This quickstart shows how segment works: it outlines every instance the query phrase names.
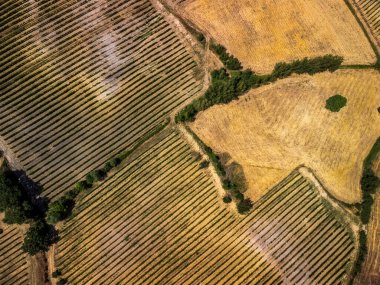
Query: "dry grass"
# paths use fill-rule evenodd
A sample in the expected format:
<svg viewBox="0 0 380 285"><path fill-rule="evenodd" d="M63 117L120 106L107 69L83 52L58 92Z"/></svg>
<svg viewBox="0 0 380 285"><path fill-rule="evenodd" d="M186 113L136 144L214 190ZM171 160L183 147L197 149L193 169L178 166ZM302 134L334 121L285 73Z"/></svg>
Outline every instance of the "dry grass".
<svg viewBox="0 0 380 285"><path fill-rule="evenodd" d="M184 14L205 31L226 47L241 60L244 66L252 68L258 72L270 72L276 62L283 61L288 61L308 56L312 57L329 53L345 56L345 64L366 64L375 62L375 55L354 17L346 6L344 1L336 0L325 1L321 0L308 1L304 0L258 1L242 0L238 1L212 0L195 0L186 2L182 5Z"/></svg>
<svg viewBox="0 0 380 285"><path fill-rule="evenodd" d="M324 73L313 76L295 76L252 91L235 102L222 106L215 106L199 115L191 127L200 137L207 144L219 153L227 152L233 160L242 165L248 182L248 196L256 200L297 165L304 164L314 170L317 176L332 194L337 198L348 203L358 202L362 199L359 184L362 171L362 163L380 132L380 116L376 108L380 106L380 74L374 71L342 70L335 73ZM335 94L341 94L348 99L347 106L337 113L333 113L324 108L326 99Z"/></svg>

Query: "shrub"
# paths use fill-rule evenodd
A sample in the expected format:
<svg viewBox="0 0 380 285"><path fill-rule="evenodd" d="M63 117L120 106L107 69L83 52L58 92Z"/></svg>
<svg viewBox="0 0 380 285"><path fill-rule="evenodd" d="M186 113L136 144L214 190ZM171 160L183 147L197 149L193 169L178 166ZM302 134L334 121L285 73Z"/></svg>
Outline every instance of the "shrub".
<svg viewBox="0 0 380 285"><path fill-rule="evenodd" d="M65 195L57 200L49 204L49 205L47 213L47 217L46 219L48 223L53 224L54 224L65 219L71 215L72 208L73 208L75 204L74 200L69 198Z"/></svg>
<svg viewBox="0 0 380 285"><path fill-rule="evenodd" d="M62 275L61 271L57 269L57 270L52 273L52 277L55 278L56 278Z"/></svg>
<svg viewBox="0 0 380 285"><path fill-rule="evenodd" d="M11 208L7 208L5 211L4 222L8 224L21 224L25 223L27 219L27 215L25 210L20 206L15 206Z"/></svg>
<svg viewBox="0 0 380 285"><path fill-rule="evenodd" d="M75 189L79 192L81 192L87 189L88 187L89 189L89 186L86 181L80 181L75 184Z"/></svg>
<svg viewBox="0 0 380 285"><path fill-rule="evenodd" d="M67 279L65 279L61 278L61 279L57 281L56 285L63 285L67 284L68 280L67 282Z"/></svg>
<svg viewBox="0 0 380 285"><path fill-rule="evenodd" d="M240 201L237 205L238 212L241 214L245 214L251 209L253 205L251 200L248 198L246 199L244 199Z"/></svg>
<svg viewBox="0 0 380 285"><path fill-rule="evenodd" d="M203 169L208 167L209 165L209 161L205 160L203 160L200 164L200 168Z"/></svg>
<svg viewBox="0 0 380 285"><path fill-rule="evenodd" d="M242 66L240 62L237 58L232 55L230 55L227 51L225 47L219 44L211 44L210 48L213 51L218 55L219 59L220 59L227 69L232 70L238 70L242 69Z"/></svg>
<svg viewBox="0 0 380 285"><path fill-rule="evenodd" d="M346 98L340 95L335 95L326 100L326 104L325 108L331 111L332 112L339 112L342 107L346 106L347 100Z"/></svg>
<svg viewBox="0 0 380 285"><path fill-rule="evenodd" d="M103 180L107 177L107 173L102 169L98 169L96 170L95 171L95 176L98 181L102 181Z"/></svg>
<svg viewBox="0 0 380 285"><path fill-rule="evenodd" d="M103 168L105 172L110 172L108 171L112 170L113 166L112 166L111 162L107 162L104 167L105 168Z"/></svg>
<svg viewBox="0 0 380 285"><path fill-rule="evenodd" d="M227 204L232 202L232 200L231 196L227 195L223 197L223 202Z"/></svg>
<svg viewBox="0 0 380 285"><path fill-rule="evenodd" d="M95 173L91 171L92 172L89 172L86 176L86 182L89 186L90 188L95 181L96 183L96 178Z"/></svg>
<svg viewBox="0 0 380 285"><path fill-rule="evenodd" d="M23 250L31 255L34 255L40 252L44 252L48 250L48 248L52 242L49 236L49 228L47 224L42 221L37 221L31 225L29 229L26 233L22 247Z"/></svg>

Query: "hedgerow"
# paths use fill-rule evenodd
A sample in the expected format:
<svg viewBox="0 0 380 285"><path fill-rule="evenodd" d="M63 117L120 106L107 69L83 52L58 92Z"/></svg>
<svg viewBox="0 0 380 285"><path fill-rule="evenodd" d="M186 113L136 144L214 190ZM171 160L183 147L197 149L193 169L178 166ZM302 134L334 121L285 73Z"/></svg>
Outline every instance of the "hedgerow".
<svg viewBox="0 0 380 285"><path fill-rule="evenodd" d="M197 113L210 107L216 104L226 104L237 98L252 88L256 88L274 81L278 79L287 77L294 73L299 74L305 73L310 74L314 74L319 72L328 71L332 72L338 69L342 63L343 59L341 56L327 55L311 59L305 58L302 60L297 60L290 63L281 62L276 64L272 73L268 75L257 75L251 69L231 71L231 66L217 70L211 71L211 84L203 96L195 100L191 103L183 108L175 117L176 122L182 122L193 121ZM224 49L217 46L216 50L224 55Z"/></svg>

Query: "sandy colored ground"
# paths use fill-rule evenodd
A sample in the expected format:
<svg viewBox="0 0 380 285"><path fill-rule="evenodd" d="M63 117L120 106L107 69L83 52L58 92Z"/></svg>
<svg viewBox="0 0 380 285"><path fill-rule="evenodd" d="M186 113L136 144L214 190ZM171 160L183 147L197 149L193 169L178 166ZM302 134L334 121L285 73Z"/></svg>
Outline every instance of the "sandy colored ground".
<svg viewBox="0 0 380 285"><path fill-rule="evenodd" d="M181 5L183 14L203 30L208 33L220 43L226 46L230 52L239 58L245 67L249 67L260 73L269 73L278 61L289 61L305 57L312 57L330 53L344 56L346 64L366 64L375 62L375 55L363 33L355 19L344 2L340 0L275 0L261 0L257 1L243 0L238 1L232 0L190 0Z"/></svg>
<svg viewBox="0 0 380 285"><path fill-rule="evenodd" d="M342 70L335 73L324 73L313 76L294 76L254 90L228 105L219 105L199 114L195 122L189 125L199 135L202 140L220 154L228 153L234 161L242 165L248 184L247 195L255 200L260 197L298 165L303 164L311 168L329 192L342 201L353 203L362 200L359 185L362 169L362 163L380 133L380 116L376 108L380 106L380 74L374 71ZM336 94L341 94L348 99L347 105L338 113L333 113L324 108L326 99Z"/></svg>

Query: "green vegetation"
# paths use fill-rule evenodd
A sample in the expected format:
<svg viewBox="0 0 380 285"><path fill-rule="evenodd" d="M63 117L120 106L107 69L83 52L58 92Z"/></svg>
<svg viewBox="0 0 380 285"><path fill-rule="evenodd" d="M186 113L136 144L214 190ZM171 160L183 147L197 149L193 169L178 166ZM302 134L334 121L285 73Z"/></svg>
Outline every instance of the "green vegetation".
<svg viewBox="0 0 380 285"><path fill-rule="evenodd" d="M54 224L65 219L70 216L72 209L73 208L75 204L74 199L66 195L64 195L64 196L53 202L49 204L49 207L47 213L47 217L46 219L48 223L53 224Z"/></svg>
<svg viewBox="0 0 380 285"><path fill-rule="evenodd" d="M176 123L181 122L192 121L198 112L206 109L216 104L225 104L237 98L252 88L256 88L274 81L278 79L287 77L294 73L300 74L303 73L314 74L318 72L328 71L332 72L338 69L343 61L342 57L330 55L310 59L306 58L302 60L297 60L290 63L281 62L277 63L272 73L268 75L257 75L252 71L248 69L241 71L233 71L226 65L227 69L223 68L219 70L214 70L211 74L212 79L211 84L203 96L194 100L177 114L175 119ZM225 49L219 48L223 51Z"/></svg>
<svg viewBox="0 0 380 285"><path fill-rule="evenodd" d="M225 47L219 44L212 43L210 46L210 49L217 54L219 58L227 69L232 70L241 70L242 68L242 66L240 62L237 58L232 55L228 53Z"/></svg>
<svg viewBox="0 0 380 285"><path fill-rule="evenodd" d="M353 267L352 271L351 280L350 284L353 284L353 281L356 276L360 273L363 265L365 261L365 257L366 257L368 251L367 246L367 236L365 231L363 230L362 229L359 233L359 247L358 256L356 262Z"/></svg>
<svg viewBox="0 0 380 285"><path fill-rule="evenodd" d="M5 171L0 171L0 211L5 213L4 222L10 224L20 224L27 223L29 219L33 218L35 214L33 207L28 197L21 187L18 183L12 172L8 170L3 170Z"/></svg>
<svg viewBox="0 0 380 285"><path fill-rule="evenodd" d="M61 271L57 269L58 270L56 270L52 273L52 277L55 278L57 278L62 275Z"/></svg>
<svg viewBox="0 0 380 285"><path fill-rule="evenodd" d="M380 185L380 178L376 176L372 168L373 167L373 163L377 157L380 151L380 136L376 141L374 145L368 155L364 161L363 166L363 172L361 180L362 202L359 207L359 211L361 220L363 224L368 224L370 220L373 202L374 202L373 196ZM361 230L359 234L359 252L357 260L354 266L351 278L351 284L353 284L354 279L360 272L366 256L367 254L367 236L365 231Z"/></svg>
<svg viewBox="0 0 380 285"><path fill-rule="evenodd" d="M345 97L338 94L333 96L332 96L326 100L326 104L325 108L331 111L332 112L339 112L341 108L342 108L347 105L347 100Z"/></svg>
<svg viewBox="0 0 380 285"><path fill-rule="evenodd" d="M231 196L227 195L226 194L223 198L223 202L227 204L232 202L232 200Z"/></svg>
<svg viewBox="0 0 380 285"><path fill-rule="evenodd" d="M22 248L23 250L31 255L34 255L40 252L44 252L48 250L49 246L51 245L53 241L49 235L50 229L48 225L42 221L37 221L33 223L32 223L29 229L26 234Z"/></svg>
<svg viewBox="0 0 380 285"><path fill-rule="evenodd" d="M248 198L246 199L244 199L238 202L237 207L239 213L242 214L246 214L251 209L253 205L251 200Z"/></svg>
<svg viewBox="0 0 380 285"><path fill-rule="evenodd" d="M376 158L380 151L380 136L376 141L370 152L366 158L363 164L363 172L361 180L361 187L362 191L363 199L360 209L360 217L363 224L368 224L371 216L371 212L373 201L373 196L375 193L377 188L380 187L380 180L374 172L372 168L374 162Z"/></svg>
<svg viewBox="0 0 380 285"><path fill-rule="evenodd" d="M226 172L221 162L220 157L215 154L212 149L205 144L188 126L185 126L186 129L191 135L198 144L204 151L208 156L222 182L222 187L226 190L227 194L223 198L223 202L230 203L233 197L237 205L238 211L241 214L246 214L253 206L252 202L248 199L244 199L244 195L237 189L237 185L230 180L225 178Z"/></svg>

